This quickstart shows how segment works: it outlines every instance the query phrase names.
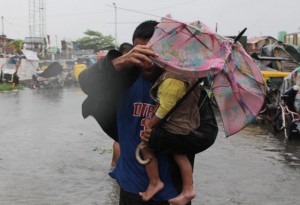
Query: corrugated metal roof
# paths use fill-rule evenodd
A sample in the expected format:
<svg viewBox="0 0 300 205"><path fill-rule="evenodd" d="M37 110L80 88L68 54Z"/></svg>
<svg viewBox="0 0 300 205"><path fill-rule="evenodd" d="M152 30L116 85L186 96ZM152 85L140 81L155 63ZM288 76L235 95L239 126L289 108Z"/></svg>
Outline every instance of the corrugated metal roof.
<svg viewBox="0 0 300 205"><path fill-rule="evenodd" d="M252 37L247 39L247 43L252 44L256 43L260 41L268 39L272 39L276 41L278 41L276 39L270 36L262 36L260 37Z"/></svg>
<svg viewBox="0 0 300 205"><path fill-rule="evenodd" d="M25 43L45 43L45 38L43 37L25 37L24 42Z"/></svg>

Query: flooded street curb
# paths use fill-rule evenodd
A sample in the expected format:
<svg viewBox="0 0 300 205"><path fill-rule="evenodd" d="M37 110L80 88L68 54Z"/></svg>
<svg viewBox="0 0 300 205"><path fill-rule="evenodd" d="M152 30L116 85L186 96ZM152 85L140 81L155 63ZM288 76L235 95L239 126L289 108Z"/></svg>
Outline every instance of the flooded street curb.
<svg viewBox="0 0 300 205"><path fill-rule="evenodd" d="M72 87L57 90L27 89L12 93L0 93L0 114L1 118L0 129L0 198L1 204L8 205L46 204L57 205L76 204L80 205L84 204L113 205L118 204L118 187L113 179L108 176L112 154L112 147L113 141L104 134L93 118L83 119L81 115L81 104L85 96L78 87ZM197 196L192 203L196 205L241 204L260 204L291 205L298 204L300 199L300 141L285 142L283 136L276 136L266 127L259 125L251 125L241 132L226 139L219 120L219 134L215 143L211 148L197 155L195 163L194 177Z"/></svg>

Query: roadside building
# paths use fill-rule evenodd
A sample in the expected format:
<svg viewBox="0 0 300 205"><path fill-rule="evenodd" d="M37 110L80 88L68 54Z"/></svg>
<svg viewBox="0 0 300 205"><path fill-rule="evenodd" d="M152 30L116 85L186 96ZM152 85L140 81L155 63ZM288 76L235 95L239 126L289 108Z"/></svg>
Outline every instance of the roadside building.
<svg viewBox="0 0 300 205"><path fill-rule="evenodd" d="M285 34L284 37L284 43L293 45L298 46L300 46L300 32L294 32L296 33Z"/></svg>
<svg viewBox="0 0 300 205"><path fill-rule="evenodd" d="M75 50L76 46L76 43L73 41L62 40L61 43L61 47L62 53L65 53Z"/></svg>
<svg viewBox="0 0 300 205"><path fill-rule="evenodd" d="M278 40L270 36L263 36L259 37L252 37L247 39L247 46L246 51L251 54L252 53L260 53L261 48L264 46L273 44L278 42Z"/></svg>
<svg viewBox="0 0 300 205"><path fill-rule="evenodd" d="M6 53L6 45L8 41L7 37L5 36L7 35L0 35L0 54L3 55Z"/></svg>
<svg viewBox="0 0 300 205"><path fill-rule="evenodd" d="M7 46L8 43L14 40L9 38L5 35L0 35L0 54L2 57L7 55L8 54L12 52Z"/></svg>
<svg viewBox="0 0 300 205"><path fill-rule="evenodd" d="M43 57L45 54L46 49L47 45L46 38L42 37L25 37L24 42L23 40L25 50L29 50L33 51L37 53L39 57Z"/></svg>

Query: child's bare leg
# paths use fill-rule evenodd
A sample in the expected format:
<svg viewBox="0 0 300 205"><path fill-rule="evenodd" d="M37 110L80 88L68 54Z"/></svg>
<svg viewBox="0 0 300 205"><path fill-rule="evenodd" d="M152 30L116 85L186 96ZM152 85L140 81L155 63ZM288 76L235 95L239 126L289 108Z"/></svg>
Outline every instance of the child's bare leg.
<svg viewBox="0 0 300 205"><path fill-rule="evenodd" d="M117 162L120 155L120 147L118 142L114 141L113 146L113 153L111 165L111 169L112 171L115 167Z"/></svg>
<svg viewBox="0 0 300 205"><path fill-rule="evenodd" d="M152 159L150 163L146 165L146 170L149 180L149 184L146 191L145 192L141 192L139 193L142 197L143 200L146 201L150 200L155 194L161 190L164 186L163 182L160 180L158 168L158 163L156 158L153 152L147 146L141 150L143 151L142 152L145 160L150 158Z"/></svg>
<svg viewBox="0 0 300 205"><path fill-rule="evenodd" d="M186 155L176 154L174 154L174 159L177 164L179 167L181 174L183 185L182 192L176 197L169 200L169 203L172 205L184 205L191 201L196 195L196 193L193 188L193 178L192 167Z"/></svg>

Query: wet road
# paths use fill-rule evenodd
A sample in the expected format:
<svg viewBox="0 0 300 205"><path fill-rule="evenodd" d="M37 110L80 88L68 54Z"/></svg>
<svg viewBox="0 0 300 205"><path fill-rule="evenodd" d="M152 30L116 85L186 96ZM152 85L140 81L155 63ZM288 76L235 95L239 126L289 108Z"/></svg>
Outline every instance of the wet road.
<svg viewBox="0 0 300 205"><path fill-rule="evenodd" d="M76 87L57 90L36 90L26 89L16 92L0 93L0 205L7 205L98 205L118 205L118 188L114 181L107 175L110 166L112 142L100 129L92 117L85 120L81 117L81 103L86 96ZM204 152L197 155L195 163L194 177L197 196L193 201L194 205L252 204L277 205L291 205L300 204L300 140L286 142L282 135L274 135L269 128L258 125L252 125L235 135L225 139L221 124L219 135L214 145Z"/></svg>

